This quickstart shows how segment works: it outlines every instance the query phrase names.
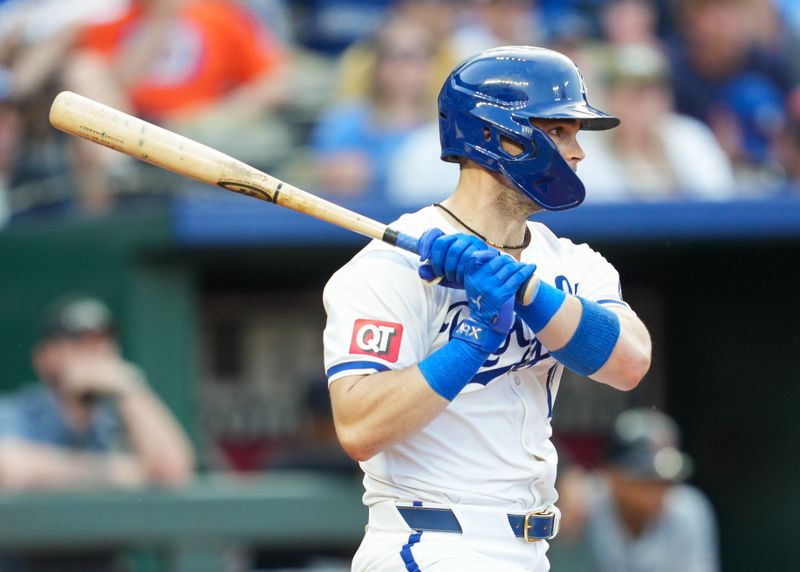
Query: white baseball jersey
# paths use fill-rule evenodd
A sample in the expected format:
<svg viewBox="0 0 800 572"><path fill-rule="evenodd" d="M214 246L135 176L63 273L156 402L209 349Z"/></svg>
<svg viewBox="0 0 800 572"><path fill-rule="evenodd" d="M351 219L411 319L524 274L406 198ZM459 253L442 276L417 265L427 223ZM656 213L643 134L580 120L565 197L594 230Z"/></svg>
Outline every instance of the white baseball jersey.
<svg viewBox="0 0 800 572"><path fill-rule="evenodd" d="M364 501L368 506L383 500L482 505L523 512L544 508L556 502L555 482L557 455L551 440L551 415L563 369L518 316L506 340L486 361L471 381L438 417L414 435L361 463L366 491ZM324 334L325 362L329 384L342 377L411 367L448 342L455 326L469 314L465 291L426 284L417 275L419 257L375 240L332 276L323 293L328 320ZM540 223L528 223L533 238L520 260L537 265L536 276L565 291L605 305L626 306L621 298L618 273L602 256L586 246L556 236ZM449 234L457 232L434 207L428 207L395 221L391 227L417 237L433 226Z"/></svg>

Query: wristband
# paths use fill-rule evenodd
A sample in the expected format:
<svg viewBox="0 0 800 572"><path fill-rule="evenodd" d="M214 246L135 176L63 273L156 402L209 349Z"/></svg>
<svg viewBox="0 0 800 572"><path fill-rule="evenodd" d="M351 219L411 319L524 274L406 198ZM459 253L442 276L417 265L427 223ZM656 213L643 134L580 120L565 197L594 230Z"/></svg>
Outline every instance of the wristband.
<svg viewBox="0 0 800 572"><path fill-rule="evenodd" d="M524 305L515 301L515 311L526 323L534 333L537 333L546 327L547 325L560 308L566 298L566 293L555 287L540 280L534 297L530 304Z"/></svg>
<svg viewBox="0 0 800 572"><path fill-rule="evenodd" d="M424 378L435 392L451 402L475 375L489 356L491 352L484 352L468 342L455 337L446 344L420 362L418 366Z"/></svg>
<svg viewBox="0 0 800 572"><path fill-rule="evenodd" d="M475 375L494 350L503 342L508 332L508 326L502 331L472 319L464 319L456 327L449 342L419 363L418 366L423 376L434 391L448 400L452 400Z"/></svg>
<svg viewBox="0 0 800 572"><path fill-rule="evenodd" d="M550 351L551 355L568 368L583 376L591 375L601 368L608 360L620 335L620 326L619 317L613 312L594 302L578 297L582 306L582 312L580 321L574 334L564 347L557 351Z"/></svg>

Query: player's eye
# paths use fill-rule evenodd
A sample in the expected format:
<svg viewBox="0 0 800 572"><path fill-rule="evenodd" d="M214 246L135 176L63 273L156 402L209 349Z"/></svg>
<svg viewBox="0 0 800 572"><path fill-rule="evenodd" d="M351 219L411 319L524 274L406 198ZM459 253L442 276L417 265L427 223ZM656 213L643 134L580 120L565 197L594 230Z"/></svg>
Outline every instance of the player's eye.
<svg viewBox="0 0 800 572"><path fill-rule="evenodd" d="M558 137L561 135L562 129L561 127L555 127L551 129L550 129L548 133L552 136Z"/></svg>

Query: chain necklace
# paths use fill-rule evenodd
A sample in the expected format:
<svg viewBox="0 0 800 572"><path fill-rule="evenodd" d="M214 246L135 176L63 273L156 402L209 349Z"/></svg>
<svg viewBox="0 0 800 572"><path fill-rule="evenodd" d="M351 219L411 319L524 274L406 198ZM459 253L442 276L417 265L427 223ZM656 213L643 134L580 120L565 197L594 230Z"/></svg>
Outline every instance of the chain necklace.
<svg viewBox="0 0 800 572"><path fill-rule="evenodd" d="M439 208L448 214L466 229L480 239L487 243L488 245L501 250L517 250L527 248L531 241L531 233L526 224L525 231L525 235L522 243L515 245L498 244L491 241L468 225L451 211L451 210L439 203L434 203L434 206Z"/></svg>

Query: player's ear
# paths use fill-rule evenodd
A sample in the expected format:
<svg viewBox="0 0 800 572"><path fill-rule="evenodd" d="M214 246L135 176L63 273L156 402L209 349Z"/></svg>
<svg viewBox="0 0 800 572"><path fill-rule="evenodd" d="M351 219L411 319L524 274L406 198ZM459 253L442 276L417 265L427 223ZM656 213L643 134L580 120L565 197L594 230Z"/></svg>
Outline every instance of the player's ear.
<svg viewBox="0 0 800 572"><path fill-rule="evenodd" d="M501 145L504 151L513 157L517 157L521 155L524 151L524 147L519 143L505 136L501 135L500 137Z"/></svg>

